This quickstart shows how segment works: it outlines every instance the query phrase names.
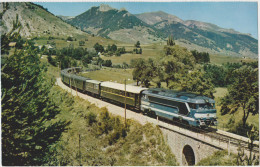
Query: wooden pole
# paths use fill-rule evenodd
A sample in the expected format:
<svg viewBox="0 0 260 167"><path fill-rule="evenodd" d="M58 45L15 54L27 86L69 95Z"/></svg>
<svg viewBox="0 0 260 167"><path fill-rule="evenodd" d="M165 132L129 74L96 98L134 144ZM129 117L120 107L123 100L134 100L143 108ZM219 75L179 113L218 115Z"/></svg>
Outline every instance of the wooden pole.
<svg viewBox="0 0 260 167"><path fill-rule="evenodd" d="M80 137L80 133L79 136L79 160L80 166L82 166L81 163L81 153L80 149L81 145L80 147L80 142L81 138Z"/></svg>
<svg viewBox="0 0 260 167"><path fill-rule="evenodd" d="M126 121L126 78L125 81L125 87L124 85L125 91L125 97L124 101L125 105L125 128L127 126Z"/></svg>

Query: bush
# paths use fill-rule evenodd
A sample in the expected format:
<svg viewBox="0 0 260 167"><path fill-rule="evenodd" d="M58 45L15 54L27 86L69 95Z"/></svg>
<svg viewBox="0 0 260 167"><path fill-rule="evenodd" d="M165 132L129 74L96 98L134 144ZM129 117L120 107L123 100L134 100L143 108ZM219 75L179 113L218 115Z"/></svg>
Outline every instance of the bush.
<svg viewBox="0 0 260 167"><path fill-rule="evenodd" d="M228 124L230 127L229 132L233 133L246 137L248 137L248 132L254 127L255 130L256 128L258 132L258 128L253 125L249 125L247 122L244 128L243 126L243 122L241 121L240 121L236 124L234 124L234 122L232 120L231 118L230 121L231 123L232 121L233 123ZM260 137L256 138L259 139L259 138Z"/></svg>
<svg viewBox="0 0 260 167"><path fill-rule="evenodd" d="M88 125L91 126L92 126L92 124L97 122L97 115L92 112L88 112L86 116L87 122Z"/></svg>
<svg viewBox="0 0 260 167"><path fill-rule="evenodd" d="M68 37L67 40L68 41L73 41L73 38L72 37Z"/></svg>

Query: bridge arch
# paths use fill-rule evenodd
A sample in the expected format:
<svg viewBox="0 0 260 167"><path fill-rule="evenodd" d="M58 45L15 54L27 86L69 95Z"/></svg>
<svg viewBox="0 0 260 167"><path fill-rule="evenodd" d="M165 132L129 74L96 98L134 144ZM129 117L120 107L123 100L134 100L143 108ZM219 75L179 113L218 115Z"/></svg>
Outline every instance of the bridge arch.
<svg viewBox="0 0 260 167"><path fill-rule="evenodd" d="M191 146L190 145L186 145L183 147L182 154L182 165L185 166L190 166L195 165L195 154Z"/></svg>

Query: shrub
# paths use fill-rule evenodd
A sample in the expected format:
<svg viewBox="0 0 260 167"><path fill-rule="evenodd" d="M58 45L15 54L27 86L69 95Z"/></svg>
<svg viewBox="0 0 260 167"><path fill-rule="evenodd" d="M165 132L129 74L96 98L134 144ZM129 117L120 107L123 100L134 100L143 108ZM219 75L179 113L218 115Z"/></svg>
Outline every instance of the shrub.
<svg viewBox="0 0 260 167"><path fill-rule="evenodd" d="M92 112L88 112L86 116L87 122L88 125L91 126L92 126L92 124L97 122L97 115Z"/></svg>

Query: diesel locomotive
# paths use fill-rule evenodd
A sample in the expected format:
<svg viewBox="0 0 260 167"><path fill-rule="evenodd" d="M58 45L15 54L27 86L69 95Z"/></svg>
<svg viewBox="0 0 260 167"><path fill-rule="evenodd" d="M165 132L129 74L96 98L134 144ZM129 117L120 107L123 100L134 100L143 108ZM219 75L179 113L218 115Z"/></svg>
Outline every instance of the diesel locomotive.
<svg viewBox="0 0 260 167"><path fill-rule="evenodd" d="M152 113L156 116L171 120L179 120L192 126L205 127L212 125L217 125L217 121L215 105L215 101L208 97L186 92L174 91L161 88L144 88L136 86L127 85L111 82L103 82L75 75L82 69L78 67L71 68L65 69L61 71L61 78L63 82L69 86L91 95L98 98L105 99L109 101L114 102L121 104L125 104L130 107L134 108L143 112L144 113Z"/></svg>

